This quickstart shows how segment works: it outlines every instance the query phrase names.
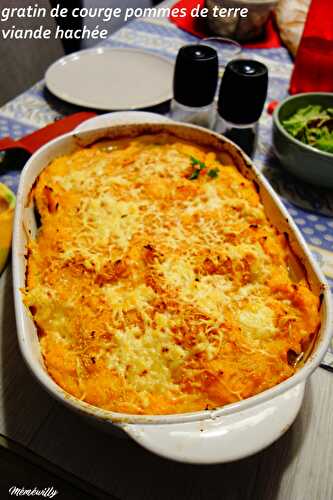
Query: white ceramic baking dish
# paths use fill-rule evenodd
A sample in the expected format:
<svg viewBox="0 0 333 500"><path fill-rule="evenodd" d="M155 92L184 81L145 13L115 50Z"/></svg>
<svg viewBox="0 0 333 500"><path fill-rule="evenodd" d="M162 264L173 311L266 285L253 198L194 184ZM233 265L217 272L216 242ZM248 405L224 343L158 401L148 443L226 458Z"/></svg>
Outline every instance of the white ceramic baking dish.
<svg viewBox="0 0 333 500"><path fill-rule="evenodd" d="M125 125L67 134L47 144L32 156L22 172L17 199L13 239L13 274L18 340L23 357L36 378L49 393L64 404L106 430L121 429L142 446L162 456L176 460L191 463L220 463L239 459L254 453L269 445L285 432L293 422L301 406L306 380L319 364L328 347L331 335L332 319L331 298L329 288L321 272L309 251L302 236L278 197L265 179L238 147L223 137L199 127L169 122ZM225 154L226 163L234 163L245 176L255 181L269 217L278 229L288 235L290 245L295 255L293 266L295 273L305 274L313 290L321 296L321 325L314 347L305 364L294 376L274 387L251 398L213 410L182 414L155 416L120 414L100 409L83 402L66 393L51 379L43 365L36 328L23 303L20 289L25 286L26 254L27 238L35 236L37 229L33 207L29 199L29 193L36 178L52 159L75 150L80 145L88 145L100 139L139 135L145 133L159 133L164 131L170 132L179 137L216 148Z"/></svg>

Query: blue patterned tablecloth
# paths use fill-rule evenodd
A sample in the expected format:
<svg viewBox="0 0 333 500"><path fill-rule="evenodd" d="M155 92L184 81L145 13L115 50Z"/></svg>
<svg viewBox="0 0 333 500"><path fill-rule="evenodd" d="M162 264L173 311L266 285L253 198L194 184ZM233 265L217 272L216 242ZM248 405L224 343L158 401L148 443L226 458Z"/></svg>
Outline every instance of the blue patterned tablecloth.
<svg viewBox="0 0 333 500"><path fill-rule="evenodd" d="M300 229L327 277L329 283L333 287L333 192L308 186L285 173L281 168L273 154L271 140L272 117L265 110L260 122L260 137L255 162L268 178L281 197ZM9 135L14 138L19 138L74 110L63 102L55 107L46 99L44 82L40 82L8 103L0 109L0 137ZM180 46L197 41L196 37L182 31L173 25L166 19L139 19L128 24L110 37L103 45L115 47L133 47L140 48L174 59ZM261 61L269 67L269 83L268 102L282 99L287 95L290 76L293 67L291 58L285 48L277 49L244 49L242 53ZM0 169L0 180L16 191L19 179L19 172L13 170L3 174Z"/></svg>

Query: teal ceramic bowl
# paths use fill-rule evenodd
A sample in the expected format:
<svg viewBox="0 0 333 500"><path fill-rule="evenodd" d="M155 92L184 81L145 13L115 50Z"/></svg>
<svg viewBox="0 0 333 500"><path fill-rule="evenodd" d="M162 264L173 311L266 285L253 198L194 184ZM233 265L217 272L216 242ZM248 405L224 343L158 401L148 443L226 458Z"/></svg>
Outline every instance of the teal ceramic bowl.
<svg viewBox="0 0 333 500"><path fill-rule="evenodd" d="M329 188L333 188L333 154L324 152L307 145L292 137L283 127L282 122L287 119L299 109L311 105L321 105L325 108L329 107L333 107L333 93L305 93L289 97L280 103L280 105L275 109L273 117L273 146L276 154L284 168L294 175L306 182L315 185Z"/></svg>

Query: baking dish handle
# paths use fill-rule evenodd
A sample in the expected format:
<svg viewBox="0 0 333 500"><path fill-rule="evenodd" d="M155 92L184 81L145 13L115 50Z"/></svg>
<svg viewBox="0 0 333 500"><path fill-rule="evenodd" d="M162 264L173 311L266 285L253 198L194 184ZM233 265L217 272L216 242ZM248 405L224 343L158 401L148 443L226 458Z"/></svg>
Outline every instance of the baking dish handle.
<svg viewBox="0 0 333 500"><path fill-rule="evenodd" d="M243 458L259 451L272 443L286 432L294 421L300 408L303 399L305 383L304 382L271 400L246 410L214 419L210 418L206 420L187 423L158 425L152 424L135 425L131 424L121 425L122 429L141 446L163 457L186 463L209 464L227 462Z"/></svg>

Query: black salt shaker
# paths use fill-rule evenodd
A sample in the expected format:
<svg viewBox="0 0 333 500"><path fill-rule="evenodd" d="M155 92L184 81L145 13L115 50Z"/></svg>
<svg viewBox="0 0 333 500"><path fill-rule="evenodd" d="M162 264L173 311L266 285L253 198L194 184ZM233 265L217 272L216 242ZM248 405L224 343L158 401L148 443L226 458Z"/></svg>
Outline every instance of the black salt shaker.
<svg viewBox="0 0 333 500"><path fill-rule="evenodd" d="M268 81L268 70L266 66L258 61L247 59L236 59L227 64L221 83L219 94L218 109L218 113L215 125L215 131L223 134L242 148L249 156L253 156L257 145L258 127L258 121L262 113L267 95Z"/></svg>
<svg viewBox="0 0 333 500"><path fill-rule="evenodd" d="M184 46L179 50L176 62L174 74L173 89L174 97L171 106L171 116L174 120L192 123L210 128L213 126L215 118L213 115L213 103L216 92L218 80L218 55L216 50L208 45L200 44L192 44Z"/></svg>

